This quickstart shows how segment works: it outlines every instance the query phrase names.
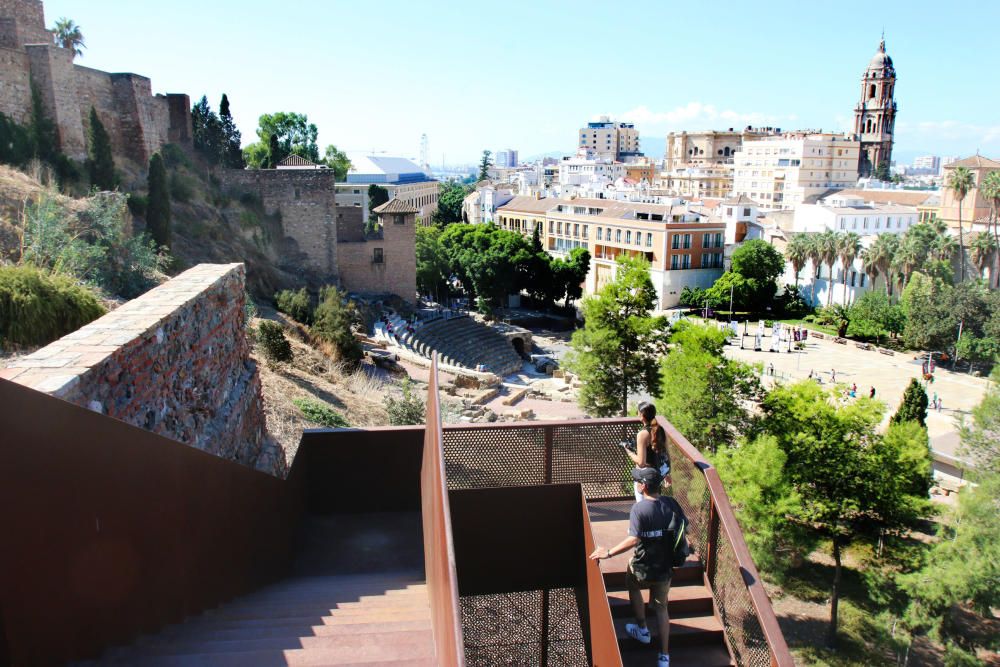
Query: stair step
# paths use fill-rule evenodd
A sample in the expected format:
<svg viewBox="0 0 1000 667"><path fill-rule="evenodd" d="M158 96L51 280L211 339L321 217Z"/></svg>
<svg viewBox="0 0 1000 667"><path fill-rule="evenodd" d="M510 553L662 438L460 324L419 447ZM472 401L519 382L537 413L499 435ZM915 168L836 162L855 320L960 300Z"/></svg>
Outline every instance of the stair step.
<svg viewBox="0 0 1000 667"><path fill-rule="evenodd" d="M174 641L123 648L112 651L110 657L133 658L139 661L149 656L192 654L220 654L253 651L267 651L306 650L334 651L343 655L354 654L357 659L372 657L379 659L386 659L394 657L429 658L434 656L434 645L431 631L426 629L386 633L346 634L326 636L241 638L233 640L221 639L199 639L186 641L181 636Z"/></svg>
<svg viewBox="0 0 1000 667"><path fill-rule="evenodd" d="M720 622L713 616L691 616L689 617L670 618L670 646L679 646L704 645L723 641L723 628ZM641 644L629 636L624 629L626 624L633 621L628 618L618 618L613 619L619 643L623 645L630 644ZM653 644L658 643L658 631L656 625L655 614L647 614L647 624L650 630Z"/></svg>
<svg viewBox="0 0 1000 667"><path fill-rule="evenodd" d="M210 617L204 616L192 619L186 624L192 627L203 628L234 628L260 626L274 626L281 625L290 626L309 627L321 625L331 626L336 625L348 625L368 623L380 623L400 621L413 621L428 620L429 612L425 610L420 612L407 611L388 614L349 614L319 617L315 615L278 617L238 618Z"/></svg>
<svg viewBox="0 0 1000 667"><path fill-rule="evenodd" d="M140 664L144 667L274 667L278 666L299 667L317 667L335 665L340 667L436 667L436 658L395 655L390 652L359 654L352 653L346 654L338 650L294 649L293 650L249 651L219 654L212 653L154 656L143 657L138 663L132 658L97 663L128 665Z"/></svg>
<svg viewBox="0 0 1000 667"><path fill-rule="evenodd" d="M672 646L669 654L671 667L732 667L734 664L724 644L696 646ZM649 667L655 663L659 648L658 644L643 645L630 638L628 646L620 642L623 663L624 667Z"/></svg>
<svg viewBox="0 0 1000 667"><path fill-rule="evenodd" d="M359 601L355 600L341 602L328 600L324 601L314 600L301 601L293 600L278 600L274 601L264 600L248 601L238 600L209 612L213 613L221 610L240 612L246 611L265 612L280 615L291 611L299 615L314 613L321 615L364 609L376 611L383 609L426 609L430 607L427 595L417 597L380 599Z"/></svg>
<svg viewBox="0 0 1000 667"><path fill-rule="evenodd" d="M707 587L699 585L672 585L669 591L668 600L668 610L671 615L675 615L699 613L709 614L713 613L713 599L711 593ZM624 590L608 591L609 605L613 616L631 615L631 609L628 592ZM644 602L649 603L649 589L640 591Z"/></svg>
<svg viewBox="0 0 1000 667"><path fill-rule="evenodd" d="M397 620L390 623L363 622L337 625L285 625L214 627L200 628L187 624L172 626L155 635L144 636L136 642L140 645L145 645L177 640L181 638L192 639L232 640L271 637L337 636L348 634L373 634L378 633L389 634L398 632L420 630L430 630L432 626L429 618L419 620Z"/></svg>

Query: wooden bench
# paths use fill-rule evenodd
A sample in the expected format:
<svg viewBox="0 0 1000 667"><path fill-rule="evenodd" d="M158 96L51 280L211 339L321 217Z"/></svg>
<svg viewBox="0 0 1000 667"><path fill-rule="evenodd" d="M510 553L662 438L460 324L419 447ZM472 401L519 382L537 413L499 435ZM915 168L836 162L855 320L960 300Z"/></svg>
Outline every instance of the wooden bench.
<svg viewBox="0 0 1000 667"><path fill-rule="evenodd" d="M809 333L812 337L820 339L824 339L825 338L824 334L816 332L810 331Z"/></svg>
<svg viewBox="0 0 1000 667"><path fill-rule="evenodd" d="M894 351L888 349L882 348L878 348L878 351L882 354L890 356L894 356Z"/></svg>
<svg viewBox="0 0 1000 667"><path fill-rule="evenodd" d="M836 337L835 339L834 337L834 342L838 344L846 345L847 341L847 339L840 337Z"/></svg>
<svg viewBox="0 0 1000 667"><path fill-rule="evenodd" d="M870 344L858 342L855 344L858 349L866 350L871 350L872 346Z"/></svg>

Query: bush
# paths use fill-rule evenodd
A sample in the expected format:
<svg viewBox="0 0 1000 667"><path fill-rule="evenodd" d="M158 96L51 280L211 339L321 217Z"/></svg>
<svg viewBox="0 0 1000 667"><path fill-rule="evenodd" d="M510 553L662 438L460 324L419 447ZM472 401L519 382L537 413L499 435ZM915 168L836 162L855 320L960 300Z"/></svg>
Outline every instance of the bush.
<svg viewBox="0 0 1000 667"><path fill-rule="evenodd" d="M30 131L15 122L7 116L0 112L0 163L8 164L23 167L34 157L35 150Z"/></svg>
<svg viewBox="0 0 1000 667"><path fill-rule="evenodd" d="M419 425L425 423L425 406L423 400L412 393L412 384L409 378L405 378L402 384L402 398L397 399L390 395L386 396L384 402L391 425Z"/></svg>
<svg viewBox="0 0 1000 667"><path fill-rule="evenodd" d="M325 427L334 428L347 428L349 425L345 418L324 403L310 398L299 398L292 401L295 406L299 408L305 418L310 421Z"/></svg>
<svg viewBox="0 0 1000 667"><path fill-rule="evenodd" d="M301 288L299 291L283 290L275 294L275 303L278 310L288 315L297 321L308 325L313 323L313 315L310 298L305 288Z"/></svg>
<svg viewBox="0 0 1000 667"><path fill-rule="evenodd" d="M44 345L65 335L98 318L106 312L94 294L68 276L48 273L35 267L27 266L0 267L0 341L27 346Z"/></svg>
<svg viewBox="0 0 1000 667"><path fill-rule="evenodd" d="M349 364L356 365L364 357L360 344L353 334L352 327L361 321L354 304L346 299L346 295L334 286L328 286L320 289L320 302L314 313L314 323L311 327L312 334L321 340L333 345L339 359Z"/></svg>
<svg viewBox="0 0 1000 667"><path fill-rule="evenodd" d="M170 174L169 183L169 187L171 198L182 203L188 203L193 199L195 192L195 185L193 179L189 176L179 171L174 171Z"/></svg>
<svg viewBox="0 0 1000 667"><path fill-rule="evenodd" d="M127 202L129 210L133 216L145 218L148 205L148 199L146 196L135 194L130 194Z"/></svg>
<svg viewBox="0 0 1000 667"><path fill-rule="evenodd" d="M266 359L273 362L287 362L292 360L293 356L290 344L285 335L281 325L272 321L264 321L259 324L257 335L257 342Z"/></svg>
<svg viewBox="0 0 1000 667"><path fill-rule="evenodd" d="M192 168L192 163L188 155L184 152L182 148L175 144L170 143L164 145L160 150L163 159L165 164L168 168L184 167L188 168Z"/></svg>

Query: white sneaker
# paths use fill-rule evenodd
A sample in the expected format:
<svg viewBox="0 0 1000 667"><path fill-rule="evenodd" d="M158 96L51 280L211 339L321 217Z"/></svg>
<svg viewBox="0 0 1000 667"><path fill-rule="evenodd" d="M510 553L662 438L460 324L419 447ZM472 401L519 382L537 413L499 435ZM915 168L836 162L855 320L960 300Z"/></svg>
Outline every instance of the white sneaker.
<svg viewBox="0 0 1000 667"><path fill-rule="evenodd" d="M636 624L632 623L625 624L625 629L629 636L643 644L649 644L651 640L648 628L642 628Z"/></svg>
<svg viewBox="0 0 1000 667"><path fill-rule="evenodd" d="M669 667L670 663L670 659L668 654L660 653L658 655L658 667Z"/></svg>

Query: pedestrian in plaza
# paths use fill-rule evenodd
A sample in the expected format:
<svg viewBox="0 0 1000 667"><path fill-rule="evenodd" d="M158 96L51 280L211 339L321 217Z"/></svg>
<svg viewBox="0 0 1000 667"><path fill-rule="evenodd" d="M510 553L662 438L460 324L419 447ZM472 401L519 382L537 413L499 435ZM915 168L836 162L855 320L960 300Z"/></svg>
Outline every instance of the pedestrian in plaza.
<svg viewBox="0 0 1000 667"><path fill-rule="evenodd" d="M939 413L942 409L942 406L943 402L941 398L939 396L937 399L937 410Z"/></svg>
<svg viewBox="0 0 1000 667"><path fill-rule="evenodd" d="M831 383L836 383L836 371L835 369L831 369Z"/></svg>
<svg viewBox="0 0 1000 667"><path fill-rule="evenodd" d="M688 522L677 500L659 495L662 481L658 469L646 467L633 469L632 477L641 490L641 500L632 506L627 537L612 548L596 547L589 559L598 560L610 558L634 548L634 553L626 569L626 583L635 622L626 624L625 629L629 636L644 644L651 644L651 634L646 622L646 605L642 597L642 589L649 589L649 600L657 615L657 628L661 643L657 667L669 667L669 628L668 597L673 568L681 565L688 554L686 535Z"/></svg>
<svg viewBox="0 0 1000 667"><path fill-rule="evenodd" d="M851 389L852 395L856 394L857 388L857 387L856 383L852 383Z"/></svg>
<svg viewBox="0 0 1000 667"><path fill-rule="evenodd" d="M666 446L666 433L656 420L656 410L655 405L644 400L638 407L638 415L643 426L636 435L636 448L635 453L625 446L625 453L633 462L637 468L655 468L662 479L668 477L670 470L670 461ZM642 497L640 486L637 482L634 486L636 502L641 501Z"/></svg>
<svg viewBox="0 0 1000 667"><path fill-rule="evenodd" d="M931 403L931 407L937 410L938 396L937 392L933 392L933 397Z"/></svg>
<svg viewBox="0 0 1000 667"><path fill-rule="evenodd" d="M871 385L869 397L873 399L875 397L876 391L873 385L872 387Z"/></svg>
<svg viewBox="0 0 1000 667"><path fill-rule="evenodd" d="M814 370L812 369L810 369L809 374L807 379L812 380L814 376Z"/></svg>
<svg viewBox="0 0 1000 667"><path fill-rule="evenodd" d="M768 367L768 375L773 377L774 375L774 368L773 363L770 363Z"/></svg>

